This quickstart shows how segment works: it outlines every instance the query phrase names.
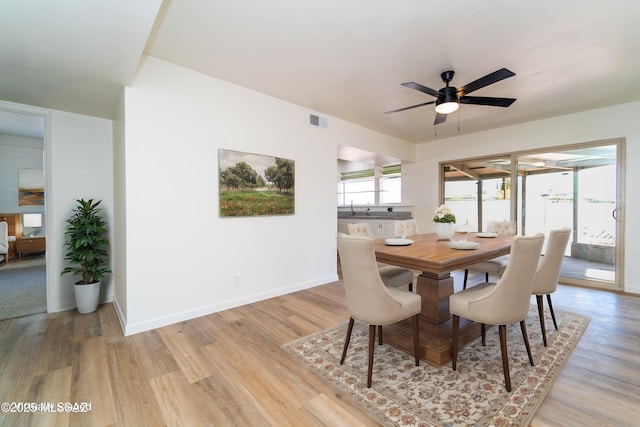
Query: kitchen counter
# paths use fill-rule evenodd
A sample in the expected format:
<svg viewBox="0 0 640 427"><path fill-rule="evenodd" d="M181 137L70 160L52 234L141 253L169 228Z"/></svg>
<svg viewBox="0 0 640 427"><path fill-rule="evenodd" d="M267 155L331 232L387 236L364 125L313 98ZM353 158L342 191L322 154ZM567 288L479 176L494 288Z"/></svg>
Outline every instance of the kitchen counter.
<svg viewBox="0 0 640 427"><path fill-rule="evenodd" d="M356 210L355 212L345 211L338 211L338 219L363 219L404 220L412 218L411 212L399 212L377 211L368 211Z"/></svg>

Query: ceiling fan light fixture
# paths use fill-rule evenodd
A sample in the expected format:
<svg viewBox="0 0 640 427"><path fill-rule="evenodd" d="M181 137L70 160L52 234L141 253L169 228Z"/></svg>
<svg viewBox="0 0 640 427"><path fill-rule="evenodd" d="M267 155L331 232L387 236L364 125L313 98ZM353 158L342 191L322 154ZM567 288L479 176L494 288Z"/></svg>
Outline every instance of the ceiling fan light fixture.
<svg viewBox="0 0 640 427"><path fill-rule="evenodd" d="M451 113L455 111L459 108L458 97L456 92L456 88L448 86L448 80L447 82L447 86L441 90L441 94L436 101L435 109L437 113L442 114L447 114Z"/></svg>
<svg viewBox="0 0 640 427"><path fill-rule="evenodd" d="M459 105L457 101L449 101L447 102L443 102L436 105L435 110L437 113L442 114L449 114L456 111L459 107Z"/></svg>

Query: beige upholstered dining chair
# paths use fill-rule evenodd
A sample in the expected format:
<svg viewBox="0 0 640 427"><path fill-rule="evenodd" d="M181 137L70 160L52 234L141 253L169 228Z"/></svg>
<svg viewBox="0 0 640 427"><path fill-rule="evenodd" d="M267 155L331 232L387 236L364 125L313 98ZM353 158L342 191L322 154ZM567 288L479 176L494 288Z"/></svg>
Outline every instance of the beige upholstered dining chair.
<svg viewBox="0 0 640 427"><path fill-rule="evenodd" d="M464 274L463 289L466 289L468 276L469 271L481 272L485 273L485 281L488 282L490 274L502 275L505 269L509 259L509 255L505 255L490 260L474 264L466 268ZM490 221L487 225L487 232L495 233L498 235L515 235L517 231L515 221Z"/></svg>
<svg viewBox="0 0 640 427"><path fill-rule="evenodd" d="M368 324L369 330L367 388L371 388L375 337L377 329L380 344L382 344L382 326L394 323L412 317L413 323L413 338L415 365L419 366L419 337L418 315L421 310L421 299L420 295L395 288L385 286L381 279L376 263L373 240L365 237L338 235L337 243L340 258L348 312L350 317L340 364L344 363L355 319Z"/></svg>
<svg viewBox="0 0 640 427"><path fill-rule="evenodd" d="M547 296L548 305L555 329L558 329L550 294L556 291L565 250L571 234L571 229L567 227L557 230L551 230L549 236L545 253L538 266L533 285L532 294L536 295L536 299L543 339L543 345L547 347L546 330L544 320L544 308L543 295Z"/></svg>
<svg viewBox="0 0 640 427"><path fill-rule="evenodd" d="M9 240L8 242L8 225L6 221L2 221L0 224L0 262L6 259L8 263Z"/></svg>
<svg viewBox="0 0 640 427"><path fill-rule="evenodd" d="M386 286L397 287L408 285L408 290L413 292L414 272L405 268L378 263L379 272L383 282ZM368 238L373 239L374 237L370 230L368 223L350 223L348 226L349 235L354 236L368 237Z"/></svg>
<svg viewBox="0 0 640 427"><path fill-rule="evenodd" d="M419 234L419 230L415 219L410 219L408 220L398 220L394 221L394 237L410 237Z"/></svg>
<svg viewBox="0 0 640 427"><path fill-rule="evenodd" d="M527 237L521 236L515 236L511 248L510 259L503 274L496 283L485 282L451 295L449 300L452 317L452 367L455 372L457 363L460 317L481 323L482 333L482 344L485 345L485 325L498 325L502 355L503 368L507 392L511 390L506 335L506 325L519 322L529 359L530 365L534 365L527 334L525 321L529 308L534 278L544 239L544 233L539 233L534 236Z"/></svg>
<svg viewBox="0 0 640 427"><path fill-rule="evenodd" d="M374 237L371 231L368 223L349 223L348 226L349 235L354 236L361 236L370 237L372 240Z"/></svg>

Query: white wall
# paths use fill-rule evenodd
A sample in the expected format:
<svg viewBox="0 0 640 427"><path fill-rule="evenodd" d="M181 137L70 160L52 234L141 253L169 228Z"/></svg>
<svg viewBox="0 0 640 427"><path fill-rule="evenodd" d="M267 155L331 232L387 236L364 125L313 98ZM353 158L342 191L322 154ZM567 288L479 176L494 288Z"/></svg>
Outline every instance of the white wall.
<svg viewBox="0 0 640 427"><path fill-rule="evenodd" d="M331 118L327 130L308 126L310 110L149 57L142 63L133 85L125 90L125 153L127 234L126 239L126 301L115 300L126 335L213 312L336 280L336 208L337 144L363 145L365 141L374 141L376 145L393 146L392 138ZM282 157L295 160L295 216L220 218L218 210L218 148ZM234 286L234 275L240 276L240 286Z"/></svg>
<svg viewBox="0 0 640 427"><path fill-rule="evenodd" d="M114 179L113 183L114 201L112 229L113 233L112 249L114 294L113 298L115 307L118 312L119 319L126 319L127 315L126 309L127 305L126 248L126 200L125 141L124 90L119 103L116 117L113 123L113 135Z"/></svg>
<svg viewBox="0 0 640 427"><path fill-rule="evenodd" d="M431 219L438 204L439 162L488 155L618 138L626 138L626 183L632 184L640 181L640 169L634 166L640 161L640 126L637 121L640 116L640 102L630 103L483 132L421 144L417 146L417 163L403 167L403 195L407 194L408 202L416 204L416 216L421 230L432 231L434 227ZM633 238L640 233L640 222L638 218L640 210L640 193L634 190L633 185L626 185L626 201L625 236L624 287L627 292L640 293L640 265L635 261L640 255L640 241Z"/></svg>
<svg viewBox="0 0 640 427"><path fill-rule="evenodd" d="M64 237L65 221L77 204L75 200L80 198L102 200L101 206L106 220L111 226L113 218L113 195L112 122L109 120L54 110L50 113L49 125L45 137L45 151L47 174L47 191L46 195L47 213L47 255L48 311L52 312L75 308L75 301L72 284L77 281L79 277L69 275L61 276L60 273L66 264L64 260ZM103 280L101 302L112 301L113 285L110 275ZM113 230L110 230L110 240L113 241Z"/></svg>

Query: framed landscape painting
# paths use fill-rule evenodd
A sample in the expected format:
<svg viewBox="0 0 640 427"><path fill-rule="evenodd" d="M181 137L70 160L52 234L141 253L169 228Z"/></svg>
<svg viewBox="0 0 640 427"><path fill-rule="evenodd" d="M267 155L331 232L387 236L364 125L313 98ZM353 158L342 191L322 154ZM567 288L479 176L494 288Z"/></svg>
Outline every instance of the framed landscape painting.
<svg viewBox="0 0 640 427"><path fill-rule="evenodd" d="M219 149L218 153L219 167L219 209L221 217L255 216L272 215L293 215L295 211L295 161L272 156L248 153L223 149Z"/></svg>
<svg viewBox="0 0 640 427"><path fill-rule="evenodd" d="M36 169L20 168L18 171L18 206L33 205L44 205L44 174L42 169Z"/></svg>

